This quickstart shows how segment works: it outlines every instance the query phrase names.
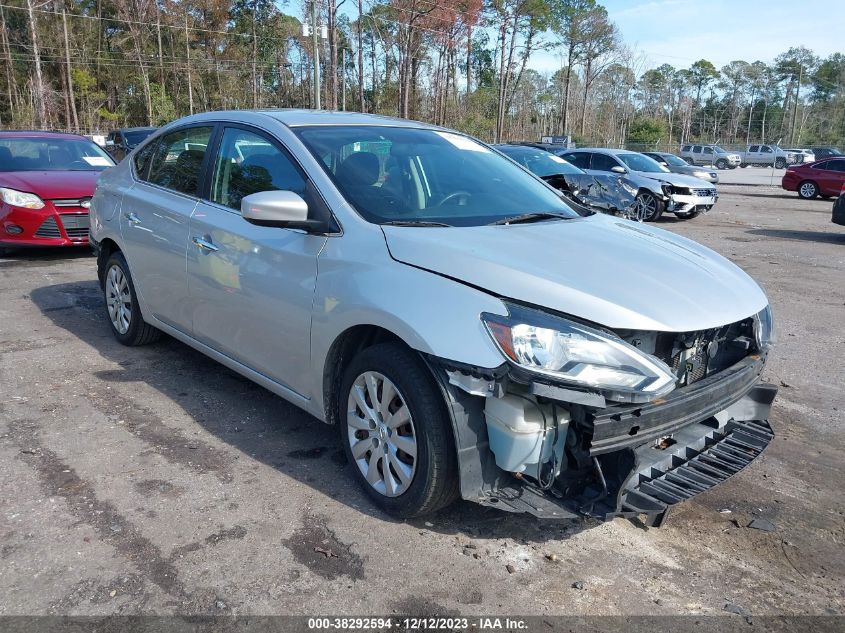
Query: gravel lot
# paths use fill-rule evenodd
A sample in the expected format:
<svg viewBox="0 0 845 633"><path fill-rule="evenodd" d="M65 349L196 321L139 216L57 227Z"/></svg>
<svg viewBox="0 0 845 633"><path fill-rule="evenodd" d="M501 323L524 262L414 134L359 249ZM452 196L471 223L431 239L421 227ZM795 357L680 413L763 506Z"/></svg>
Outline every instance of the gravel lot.
<svg viewBox="0 0 845 633"><path fill-rule="evenodd" d="M736 478L676 509L662 529L646 529L626 521L541 522L462 502L427 521L397 522L377 512L353 482L331 428L170 338L147 348L126 349L116 343L107 328L93 260L87 253L32 252L0 259L0 533L1 537L0 614L133 614L137 613L336 614L724 614L727 603L753 614L845 614L845 470L842 465L845 400L845 228L830 224L830 201L802 201L775 188L723 186L721 200L711 213L687 222L665 219L659 225L703 242L735 261L764 285L773 301L780 339L766 377L781 387L771 422L778 435L764 456ZM746 527L754 517L768 518L776 528L769 532Z"/></svg>

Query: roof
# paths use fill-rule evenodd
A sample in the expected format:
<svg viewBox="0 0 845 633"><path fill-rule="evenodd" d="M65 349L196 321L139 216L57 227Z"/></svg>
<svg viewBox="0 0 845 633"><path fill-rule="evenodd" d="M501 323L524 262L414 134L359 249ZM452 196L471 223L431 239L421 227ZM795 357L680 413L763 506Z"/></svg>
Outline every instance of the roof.
<svg viewBox="0 0 845 633"><path fill-rule="evenodd" d="M386 116L353 112L346 112L322 110L287 109L262 109L260 110L242 110L214 111L198 114L178 120L183 123L231 119L236 122L241 117L258 114L269 117L289 127L320 125L360 125L436 129L443 130L444 128L421 122Z"/></svg>
<svg viewBox="0 0 845 633"><path fill-rule="evenodd" d="M630 154L638 154L641 152L637 152L623 149L601 148L584 147L580 147L575 149L567 151L576 152L589 152L613 155Z"/></svg>
<svg viewBox="0 0 845 633"><path fill-rule="evenodd" d="M152 126L143 126L141 127L135 127L115 128L111 131L129 132L142 131L154 131L159 128Z"/></svg>
<svg viewBox="0 0 845 633"><path fill-rule="evenodd" d="M41 130L0 130L0 138L39 138L75 140L83 139L90 140L86 137L81 135L69 133L47 131Z"/></svg>

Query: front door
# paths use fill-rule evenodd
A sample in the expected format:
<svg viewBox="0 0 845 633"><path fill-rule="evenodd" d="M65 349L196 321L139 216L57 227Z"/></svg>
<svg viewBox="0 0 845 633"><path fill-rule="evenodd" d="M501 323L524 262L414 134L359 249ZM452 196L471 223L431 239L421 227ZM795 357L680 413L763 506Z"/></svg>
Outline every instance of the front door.
<svg viewBox="0 0 845 633"><path fill-rule="evenodd" d="M223 132L212 170L208 201L199 202L191 218L187 269L194 337L214 349L305 397L310 397L306 368L310 363L310 334L312 305L317 273L317 257L327 238L294 230L255 226L242 219L240 212L242 198L252 193L271 190L290 190L302 196L310 203L304 174L278 142L258 131L239 127L226 127Z"/></svg>
<svg viewBox="0 0 845 633"><path fill-rule="evenodd" d="M133 165L138 180L125 194L121 208L120 225L125 254L132 272L136 290L141 294L149 314L162 322L186 333L190 333L191 321L189 311L186 272L186 256L190 218L198 200L203 161L213 128L209 126L180 129L164 136L151 148L147 163L140 159ZM146 148L136 158L147 159Z"/></svg>

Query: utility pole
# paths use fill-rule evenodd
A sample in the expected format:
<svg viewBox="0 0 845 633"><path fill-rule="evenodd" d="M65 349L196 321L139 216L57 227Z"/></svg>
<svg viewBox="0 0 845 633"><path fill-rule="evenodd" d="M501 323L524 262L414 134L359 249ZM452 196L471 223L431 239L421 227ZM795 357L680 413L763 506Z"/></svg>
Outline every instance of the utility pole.
<svg viewBox="0 0 845 633"><path fill-rule="evenodd" d="M187 83L189 102L189 113L194 114L194 107L191 74L191 64L189 40L188 21L188 17L187 8L185 8L184 19L185 44L187 67Z"/></svg>
<svg viewBox="0 0 845 633"><path fill-rule="evenodd" d="M317 12L316 8L317 0L312 0L311 7L311 25L313 53L313 107L318 110L321 109L320 80L319 45L319 35L317 21Z"/></svg>
<svg viewBox="0 0 845 633"><path fill-rule="evenodd" d="M341 107L342 111L346 111L346 49L345 46L342 50L341 77L342 95L342 105Z"/></svg>
<svg viewBox="0 0 845 633"><path fill-rule="evenodd" d="M795 100L793 106L793 114L790 135L790 144L795 145L795 128L797 117L798 106L803 70L803 64L799 64L799 71L795 96Z"/></svg>

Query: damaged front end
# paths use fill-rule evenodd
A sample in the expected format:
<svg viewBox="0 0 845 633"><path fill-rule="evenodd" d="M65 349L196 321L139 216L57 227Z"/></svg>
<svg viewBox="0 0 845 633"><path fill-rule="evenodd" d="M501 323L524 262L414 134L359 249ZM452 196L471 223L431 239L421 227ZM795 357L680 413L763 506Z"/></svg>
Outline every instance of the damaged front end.
<svg viewBox="0 0 845 633"><path fill-rule="evenodd" d="M760 455L774 436L767 420L777 388L759 381L771 339L771 320L768 308L755 316L726 326L695 332L676 333L628 331L611 333L566 319L540 317L530 310L510 305L511 318L487 316L486 325L511 361L494 370L483 370L440 359L428 358L451 409L460 466L462 497L482 504L548 518L587 516L608 520L617 517L641 517L649 525L661 525L671 507L726 480Z"/></svg>

